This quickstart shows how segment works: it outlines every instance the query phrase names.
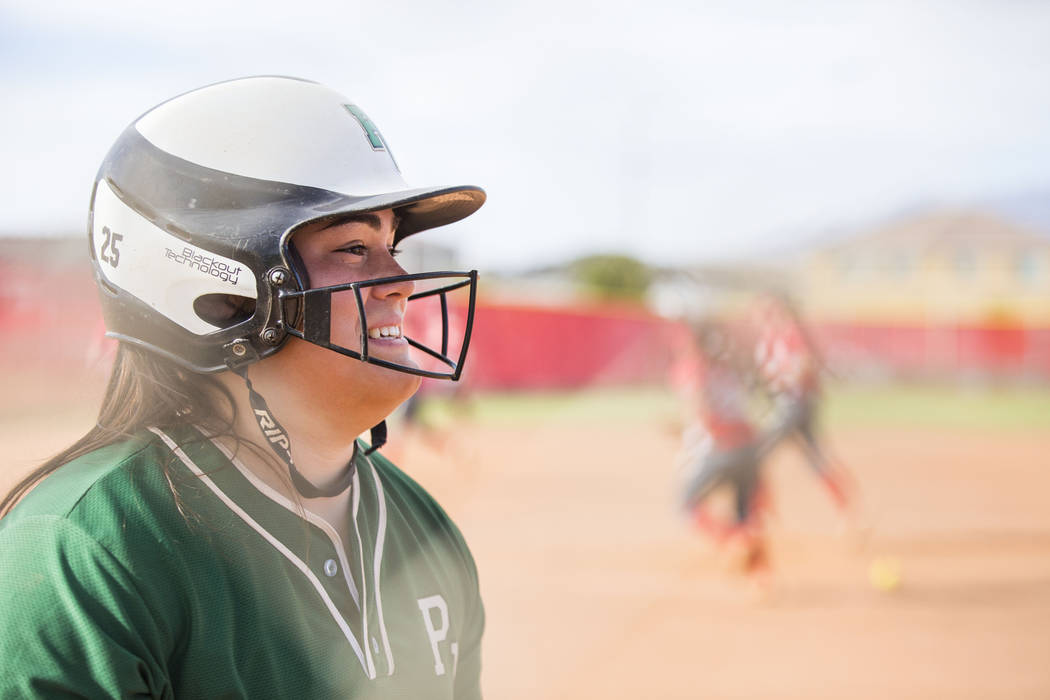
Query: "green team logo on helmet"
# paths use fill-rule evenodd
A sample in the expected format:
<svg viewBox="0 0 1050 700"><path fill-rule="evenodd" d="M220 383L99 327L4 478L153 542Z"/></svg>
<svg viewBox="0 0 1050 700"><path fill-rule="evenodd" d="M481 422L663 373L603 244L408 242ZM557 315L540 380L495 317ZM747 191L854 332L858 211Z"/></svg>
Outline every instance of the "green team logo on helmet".
<svg viewBox="0 0 1050 700"><path fill-rule="evenodd" d="M347 110L358 122L364 130L371 145L374 150L387 150L385 143L378 129L374 123L360 108L353 104L345 104L344 106Z"/></svg>

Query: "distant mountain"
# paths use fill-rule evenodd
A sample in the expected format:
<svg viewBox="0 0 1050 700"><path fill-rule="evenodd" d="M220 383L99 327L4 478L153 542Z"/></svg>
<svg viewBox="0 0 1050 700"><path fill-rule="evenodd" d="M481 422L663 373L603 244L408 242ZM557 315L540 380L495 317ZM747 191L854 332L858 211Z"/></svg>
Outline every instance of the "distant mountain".
<svg viewBox="0 0 1050 700"><path fill-rule="evenodd" d="M991 198L980 203L984 207L1018 224L1032 229L1037 232L1050 236L1050 190L1043 190Z"/></svg>

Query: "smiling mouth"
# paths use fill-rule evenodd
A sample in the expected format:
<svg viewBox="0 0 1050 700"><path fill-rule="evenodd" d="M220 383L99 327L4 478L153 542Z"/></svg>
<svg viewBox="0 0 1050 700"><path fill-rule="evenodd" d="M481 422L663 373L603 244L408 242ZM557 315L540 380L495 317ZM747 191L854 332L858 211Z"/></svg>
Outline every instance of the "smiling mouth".
<svg viewBox="0 0 1050 700"><path fill-rule="evenodd" d="M368 331L368 337L371 339L400 339L402 336L401 327L396 325L390 325L371 328Z"/></svg>

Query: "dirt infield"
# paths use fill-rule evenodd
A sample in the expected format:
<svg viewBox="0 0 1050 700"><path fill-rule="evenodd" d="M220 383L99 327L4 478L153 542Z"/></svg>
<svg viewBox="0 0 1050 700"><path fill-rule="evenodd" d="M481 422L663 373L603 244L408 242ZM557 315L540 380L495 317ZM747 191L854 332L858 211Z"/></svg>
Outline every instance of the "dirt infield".
<svg viewBox="0 0 1050 700"><path fill-rule="evenodd" d="M862 528L844 528L828 499L791 448L776 452L770 470L777 513L771 524L776 582L764 597L732 575L729 562L673 511L673 467L678 439L664 425L642 419L633 425L538 424L526 430L465 424L443 448L415 439L399 446L404 465L437 495L463 528L478 560L488 614L484 678L486 696L499 699L594 698L1050 698L1050 551L1050 436L1035 430L1000 433L854 429L834 435L834 446L856 475L863 498ZM0 430L11 463L18 470L63 444L91 420L91 412L72 404L59 412L4 416ZM871 561L890 557L898 562L903 583L889 593L868 582ZM8 470L0 481L6 487L14 474Z"/></svg>
<svg viewBox="0 0 1050 700"><path fill-rule="evenodd" d="M762 596L733 575L725 558L676 515L671 505L676 439L657 425L635 430L542 426L527 433L489 428L435 456L419 444L405 454L418 477L439 495L465 531L479 561L488 614L484 684L489 698L1045 698L1050 696L1050 514L1045 495L1050 485L1050 436L1034 431L999 435L928 431L854 431L835 435L834 446L855 474L863 497L861 528L848 528L790 447L776 453L770 471L777 513L771 525L776 580L772 591ZM887 593L869 583L869 566L876 560L894 559L903 579L899 588Z"/></svg>

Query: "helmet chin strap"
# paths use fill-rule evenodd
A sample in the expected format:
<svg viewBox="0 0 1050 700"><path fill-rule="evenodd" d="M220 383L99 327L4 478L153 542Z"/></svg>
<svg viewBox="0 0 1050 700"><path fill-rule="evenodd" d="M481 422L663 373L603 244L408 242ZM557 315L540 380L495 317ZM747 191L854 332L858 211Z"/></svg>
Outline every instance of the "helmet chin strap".
<svg viewBox="0 0 1050 700"><path fill-rule="evenodd" d="M230 369L244 380L248 389L250 404L261 431L272 449L287 465L292 484L299 494L305 498L331 497L339 495L348 489L352 483L356 468L355 461L358 454L358 444L355 438L353 455L337 480L327 487L320 488L304 477L295 466L291 452L290 439L286 431L273 415L263 397L254 388L247 375L247 366L234 366L230 364ZM387 428L384 420L370 430L372 446L364 452L365 456L371 455L387 441Z"/></svg>
<svg viewBox="0 0 1050 700"><path fill-rule="evenodd" d="M370 435L371 447L364 452L365 456L369 456L386 444L388 435L386 422L384 420L370 429Z"/></svg>

